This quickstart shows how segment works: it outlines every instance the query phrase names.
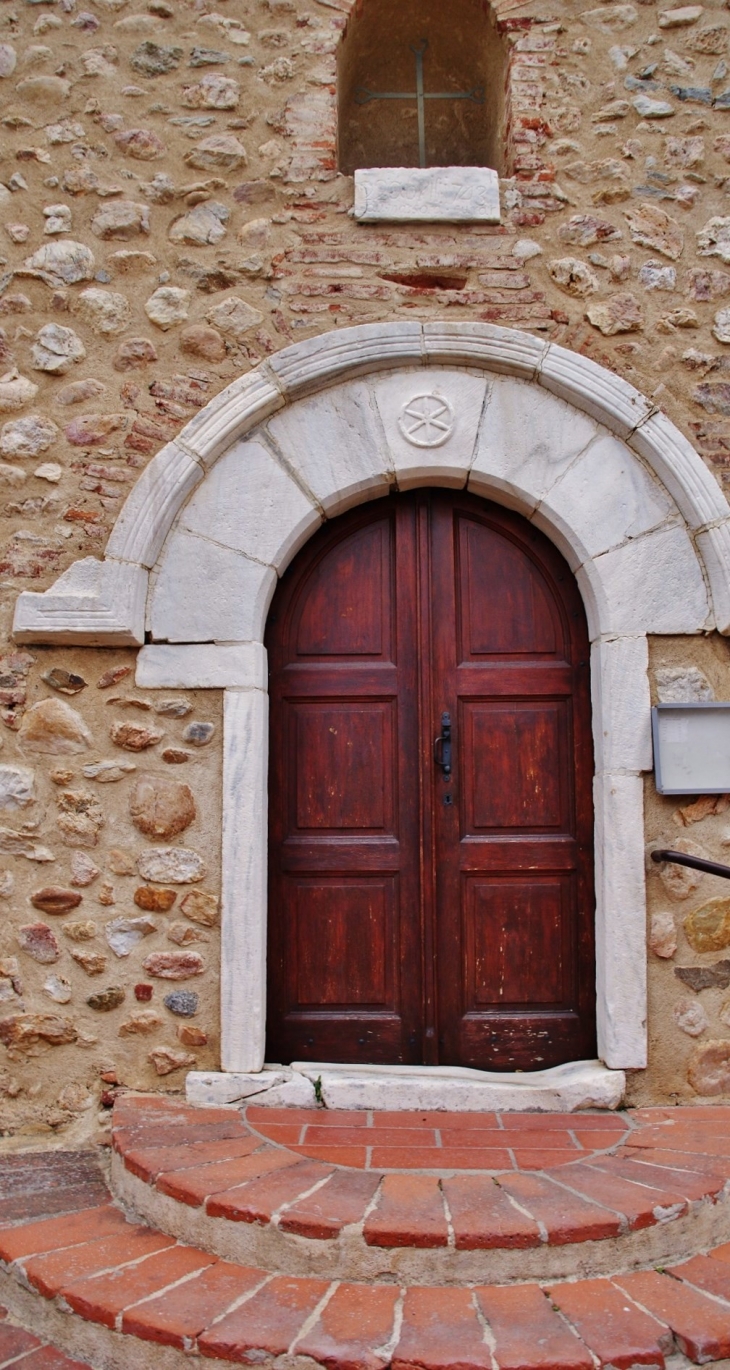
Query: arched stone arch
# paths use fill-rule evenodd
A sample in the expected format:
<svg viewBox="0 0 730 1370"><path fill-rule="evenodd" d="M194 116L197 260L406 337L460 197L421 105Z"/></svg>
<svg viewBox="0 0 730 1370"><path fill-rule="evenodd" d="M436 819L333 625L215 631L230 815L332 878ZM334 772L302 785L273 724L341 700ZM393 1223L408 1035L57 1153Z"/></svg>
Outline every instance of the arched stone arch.
<svg viewBox="0 0 730 1370"><path fill-rule="evenodd" d="M488 325L408 322L350 328L287 348L220 393L145 469L118 518L103 563L90 558L75 564L45 594L20 594L14 623L17 641L140 645L139 685L225 688L223 1069L257 1071L263 1062L265 1013L267 701L263 629L276 578L321 521L390 489L432 484L467 488L518 509L554 539L576 574L587 609L592 646L595 751L598 1024L600 1057L612 1069L640 1068L646 1061L646 973L642 772L651 769L646 635L730 632L730 509L714 478L682 434L634 388L591 361L529 335Z"/></svg>

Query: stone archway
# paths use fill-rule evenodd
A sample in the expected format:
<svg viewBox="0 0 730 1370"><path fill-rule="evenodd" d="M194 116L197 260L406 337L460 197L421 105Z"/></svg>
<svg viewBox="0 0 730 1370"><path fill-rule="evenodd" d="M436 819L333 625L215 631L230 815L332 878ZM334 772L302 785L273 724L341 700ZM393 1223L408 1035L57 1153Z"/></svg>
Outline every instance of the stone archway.
<svg viewBox="0 0 730 1370"><path fill-rule="evenodd" d="M575 354L526 334L487 325L407 322L346 329L287 348L219 394L145 469L116 522L103 563L90 558L75 564L46 593L19 595L14 628L19 643L143 644L136 676L141 687L204 687L225 689L222 1014L224 1071L259 1071L263 1063L265 1024L267 708L264 625L277 577L322 520L390 490L429 484L468 488L518 510L534 521L560 548L575 573L586 605L592 646L595 751L597 1002L600 1057L611 1069L641 1068L646 1063L646 968L642 772L651 769L646 635L730 632L730 509L715 480L691 446L662 413L617 376Z"/></svg>

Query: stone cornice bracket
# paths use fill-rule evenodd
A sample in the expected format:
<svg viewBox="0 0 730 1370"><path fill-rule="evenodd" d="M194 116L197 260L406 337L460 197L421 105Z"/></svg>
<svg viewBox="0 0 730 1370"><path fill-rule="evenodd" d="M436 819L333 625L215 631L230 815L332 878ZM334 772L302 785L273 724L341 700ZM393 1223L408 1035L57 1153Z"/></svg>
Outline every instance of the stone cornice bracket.
<svg viewBox="0 0 730 1370"><path fill-rule="evenodd" d="M102 562L92 557L75 562L45 593L22 592L16 603L12 635L17 643L122 646L138 646L144 642L144 624L148 572L140 566L109 560Z"/></svg>

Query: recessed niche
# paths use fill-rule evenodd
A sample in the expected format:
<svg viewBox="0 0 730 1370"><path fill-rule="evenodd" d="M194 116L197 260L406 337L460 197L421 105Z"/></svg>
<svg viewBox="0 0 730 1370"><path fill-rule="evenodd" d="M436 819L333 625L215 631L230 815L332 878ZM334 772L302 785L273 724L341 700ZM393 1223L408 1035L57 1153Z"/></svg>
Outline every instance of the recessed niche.
<svg viewBox="0 0 730 1370"><path fill-rule="evenodd" d="M449 4L409 0L394 7L392 0L366 0L349 21L338 55L338 158L340 171L349 175L362 168L476 166L503 169L507 52L483 0L449 0ZM420 79L424 95L420 122L417 92Z"/></svg>

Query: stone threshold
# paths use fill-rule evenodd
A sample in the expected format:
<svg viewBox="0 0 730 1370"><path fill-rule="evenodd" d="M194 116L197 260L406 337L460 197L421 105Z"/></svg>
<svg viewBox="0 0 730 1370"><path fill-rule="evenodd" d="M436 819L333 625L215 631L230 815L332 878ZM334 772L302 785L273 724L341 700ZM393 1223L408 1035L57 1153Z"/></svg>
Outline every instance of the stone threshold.
<svg viewBox="0 0 730 1370"><path fill-rule="evenodd" d="M621 1105L625 1091L625 1072L607 1068L601 1061L573 1062L541 1071L502 1073L447 1066L424 1067L295 1062L287 1067L267 1063L259 1073L221 1072L190 1072L186 1079L186 1093L189 1104L207 1106L238 1104L255 1098L257 1104L275 1107L307 1108L322 1104L327 1108L342 1110L478 1112L500 1111L573 1112L589 1109L615 1110Z"/></svg>

